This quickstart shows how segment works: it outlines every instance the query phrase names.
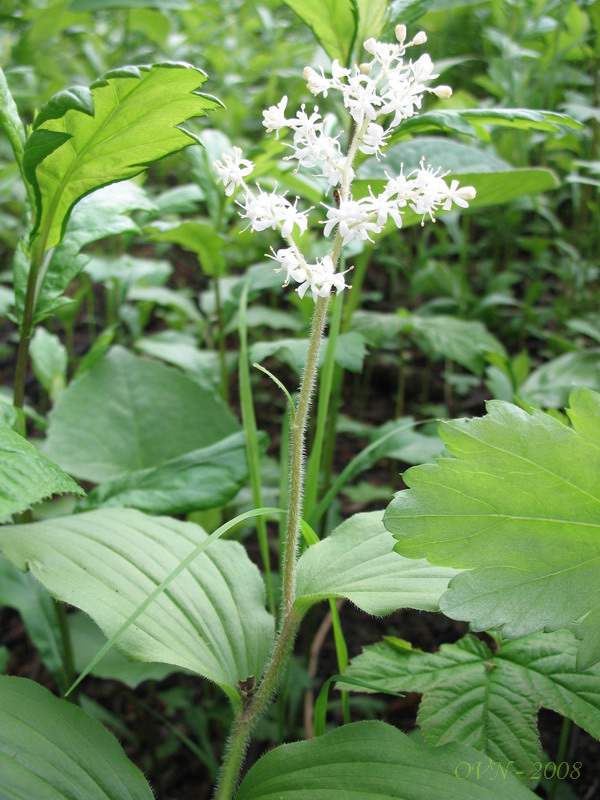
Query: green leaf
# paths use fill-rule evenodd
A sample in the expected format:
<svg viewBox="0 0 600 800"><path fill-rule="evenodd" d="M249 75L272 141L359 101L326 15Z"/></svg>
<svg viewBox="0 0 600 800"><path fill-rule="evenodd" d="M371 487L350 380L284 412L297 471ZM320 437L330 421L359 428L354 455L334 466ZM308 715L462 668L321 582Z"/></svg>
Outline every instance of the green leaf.
<svg viewBox="0 0 600 800"><path fill-rule="evenodd" d="M359 23L356 38L356 47L358 51L357 60L361 62L363 53L362 47L365 40L372 37L379 39L384 26L388 4L388 0L357 0Z"/></svg>
<svg viewBox="0 0 600 800"><path fill-rule="evenodd" d="M400 173L402 168L405 175L417 167L422 157L435 168L440 167L442 172L451 171L449 179L457 179L463 185L473 185L478 193L469 204L469 210L507 202L521 196L556 189L559 184L556 175L549 170L540 168L515 169L498 157L478 148L459 143L440 137L422 137L415 140L403 141L386 149L386 159L379 164L374 158L367 159L361 166L358 173L359 179L352 184L357 198L367 194L370 185L374 192L381 191L385 183L385 172L392 176ZM403 228L422 222L420 217L409 209L403 216ZM385 229L386 233L393 233L398 229L390 224ZM438 211L438 217L451 212Z"/></svg>
<svg viewBox="0 0 600 800"><path fill-rule="evenodd" d="M518 390L520 397L533 405L544 407L561 408L567 404L570 391L575 386L583 386L600 392L600 349L591 349L581 352L574 352L566 353L545 363L530 374Z"/></svg>
<svg viewBox="0 0 600 800"><path fill-rule="evenodd" d="M337 58L343 66L348 64L355 40L358 18L358 9L355 0L283 0L312 31L316 39L332 60Z"/></svg>
<svg viewBox="0 0 600 800"><path fill-rule="evenodd" d="M364 359L367 353L365 341L361 334L354 331L339 334L336 344L335 355L335 362L346 370L359 373L362 371Z"/></svg>
<svg viewBox="0 0 600 800"><path fill-rule="evenodd" d="M304 607L326 598L344 597L369 614L384 615L401 608L413 608L437 611L439 598L456 572L445 568L434 567L425 560L418 561L401 558L394 551L394 539L384 528L381 511L357 514L344 522L330 535L305 551L298 562L296 592L298 605Z"/></svg>
<svg viewBox="0 0 600 800"><path fill-rule="evenodd" d="M498 339L489 332L482 322L471 320L462 320L454 317L442 315L428 316L413 314L408 317L414 337L423 349L433 358L448 358L464 366L476 374L481 374L486 363L485 355L491 352L505 355L505 349Z"/></svg>
<svg viewBox="0 0 600 800"><path fill-rule="evenodd" d="M223 506L235 497L248 475L245 448L244 434L240 431L212 445L189 452L169 460L157 466L129 473L121 478L103 483L91 492L79 507L86 509L98 507L130 507L154 514L176 514Z"/></svg>
<svg viewBox="0 0 600 800"><path fill-rule="evenodd" d="M98 722L94 720L74 704L57 698L40 685L22 678L2 676L0 680L0 758L3 796L16 800L82 798L89 800L152 800L153 795L142 773L126 756L116 739Z"/></svg>
<svg viewBox="0 0 600 800"><path fill-rule="evenodd" d="M83 495L83 490L61 469L33 445L17 433L6 427L0 425L0 522L6 522L15 514L22 512L41 500L54 494L69 493Z"/></svg>
<svg viewBox="0 0 600 800"><path fill-rule="evenodd" d="M452 741L469 744L504 765L514 761L514 768L527 783L535 770L535 763L544 760L537 731L537 712L540 707L548 708L571 719L596 739L600 738L600 665L581 672L576 667L577 644L568 631L559 631L552 633L539 633L506 642L494 653L480 640L470 634L454 644L443 644L437 653L425 653L391 637L366 649L353 660L344 675L369 682L373 689L415 691L423 694L417 718L427 744L436 746ZM353 689L340 680L338 688Z"/></svg>
<svg viewBox="0 0 600 800"><path fill-rule="evenodd" d="M66 470L84 479L99 482L124 477L129 473L155 468L182 455L214 444L240 429L239 424L218 398L181 373L155 362L133 355L121 347L116 347L106 356L73 382L60 396L50 415L46 452Z"/></svg>
<svg viewBox="0 0 600 800"><path fill-rule="evenodd" d="M433 4L433 0L390 0L388 7L388 21L384 33L384 40L393 40L395 26L400 23L407 25L411 25L415 22L427 12ZM409 33L409 39L412 37Z"/></svg>
<svg viewBox="0 0 600 800"><path fill-rule="evenodd" d="M282 339L255 343L250 348L249 358L251 362L261 362L272 357L276 357L291 367L300 376L304 368L308 346L308 339L298 339L286 338ZM336 347L335 359L338 364L346 369L360 373L366 352L366 346L363 338L359 333L349 332L339 336ZM319 367L323 364L328 338L324 337L320 350L318 363Z"/></svg>
<svg viewBox="0 0 600 800"><path fill-rule="evenodd" d="M130 509L102 509L68 517L0 529L0 544L6 556L21 569L28 568L52 595L81 609L95 621L107 636L112 635L169 573L208 536L199 526L165 517L151 517ZM260 676L271 646L274 621L264 608L265 588L259 572L239 543L219 539L203 552L176 578L117 640L116 649L133 660L166 663L190 669L217 683L235 703L239 697L237 683L251 675Z"/></svg>
<svg viewBox="0 0 600 800"><path fill-rule="evenodd" d="M384 523L398 540L397 551L407 557L428 559L433 563L470 570L455 577L440 602L440 609L452 618L470 621L474 630L498 630L509 639L540 631L570 627L582 641L577 658L581 669L600 661L600 550L598 534L600 523L600 395L585 389L574 389L568 414L573 424L572 429L537 409L529 413L507 402L490 401L484 418L456 420L442 424L440 433L453 457L410 469L402 476L409 490L399 492L386 511Z"/></svg>
<svg viewBox="0 0 600 800"><path fill-rule="evenodd" d="M55 607L49 594L31 575L23 573L0 554L0 606L7 606L19 612L22 621L43 662L65 692L68 688L68 679L63 666L64 657L61 636Z"/></svg>
<svg viewBox="0 0 600 800"><path fill-rule="evenodd" d="M347 800L388 800L392 798L416 800L430 800L435 797L468 800L532 800L535 796L510 774L500 780L478 779L474 770L463 781L456 777L457 766L464 762L471 764L487 760L481 753L466 745L454 743L432 748L416 744L407 736L386 723L374 721L363 721L344 726L316 739L280 746L268 752L252 767L240 786L235 800Z"/></svg>
<svg viewBox="0 0 600 800"><path fill-rule="evenodd" d="M166 62L157 64L125 67L107 73L85 90L61 92L44 106L34 121L34 129L26 143L24 164L27 176L35 189L37 205L33 234L37 234L44 250L55 246L61 239L74 204L85 195L105 185L133 177L147 165L194 143L197 139L178 126L190 118L200 116L217 107L217 101L196 91L207 78L202 71L185 63Z"/></svg>
<svg viewBox="0 0 600 800"><path fill-rule="evenodd" d="M198 257L203 272L207 275L222 275L225 271L225 262L222 251L224 244L223 238L217 234L211 225L192 221L187 221L180 223L160 223L147 229L153 240L171 242L179 245L185 249L195 253Z"/></svg>
<svg viewBox="0 0 600 800"><path fill-rule="evenodd" d="M99 678L107 680L116 680L133 689L137 688L140 684L147 680L161 681L178 670L170 665L157 663L145 663L128 659L112 648L91 670L91 674ZM78 671L82 671L95 656L106 641L106 637L94 622L85 614L80 612L68 615L69 628L73 644L75 666ZM32 584L40 586L38 582L32 579Z"/></svg>
<svg viewBox="0 0 600 800"><path fill-rule="evenodd" d="M169 329L150 336L139 339L135 342L135 348L145 354L164 361L181 369L190 377L214 393L220 391L221 386L219 368L219 354L213 350L200 350L196 344L194 337Z"/></svg>
<svg viewBox="0 0 600 800"><path fill-rule="evenodd" d="M439 109L405 120L397 134L390 139L390 145L404 137L408 132L412 135L434 129L467 134L474 136L480 135L482 125L490 125L527 130L537 130L554 133L560 131L562 127L579 129L585 127L568 115L550 111L531 109L501 109Z"/></svg>
<svg viewBox="0 0 600 800"><path fill-rule="evenodd" d="M54 402L66 385L66 376L68 361L68 355L66 347L62 344L58 336L52 334L42 327L38 327L31 341L30 348L33 369L38 379Z"/></svg>
<svg viewBox="0 0 600 800"><path fill-rule="evenodd" d="M72 0L69 7L71 11L82 12L89 12L107 9L116 8L132 9L137 8L177 9L185 10L189 8L189 0Z"/></svg>

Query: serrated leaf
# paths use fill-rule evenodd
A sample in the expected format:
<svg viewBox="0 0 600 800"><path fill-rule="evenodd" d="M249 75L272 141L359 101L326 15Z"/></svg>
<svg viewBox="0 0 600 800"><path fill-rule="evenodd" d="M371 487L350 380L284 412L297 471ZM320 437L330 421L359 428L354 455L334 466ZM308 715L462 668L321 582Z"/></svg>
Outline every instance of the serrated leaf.
<svg viewBox="0 0 600 800"><path fill-rule="evenodd" d="M433 566L426 561L400 558L393 550L394 540L384 527L381 512L358 513L344 522L329 536L306 550L298 561L296 594L298 606L305 607L325 598L345 597L367 613L383 615L401 608L412 608L437 611L439 598L446 589L449 581L457 571Z"/></svg>
<svg viewBox="0 0 600 800"><path fill-rule="evenodd" d="M128 507L155 514L177 514L218 507L226 504L235 497L248 475L244 434L239 432L205 448L200 448L164 462L158 466L130 473L119 479L105 482L90 492L79 507L85 509L100 507Z"/></svg>
<svg viewBox="0 0 600 800"><path fill-rule="evenodd" d="M332 60L337 59L345 66L349 61L355 39L358 19L358 10L355 0L283 0L312 31L316 39Z"/></svg>
<svg viewBox="0 0 600 800"><path fill-rule="evenodd" d="M520 784L514 776L509 774L502 780L478 780L474 771L462 781L456 777L456 768L462 761L473 765L480 761L486 762L485 756L467 745L454 743L432 748L416 744L407 736L386 723L374 721L363 721L344 726L316 739L280 746L268 752L250 770L240 786L235 800L340 800L350 797L354 800L388 800L392 798L416 800L430 800L435 797L468 800L532 800L536 796Z"/></svg>
<svg viewBox="0 0 600 800"><path fill-rule="evenodd" d="M449 617L470 621L474 630L499 630L509 639L540 631L571 627L582 640L578 656L581 669L600 661L600 543L600 395L585 389L574 389L571 395L571 428L537 409L529 413L507 402L490 401L486 417L443 422L440 432L453 458L409 469L403 476L408 489L397 494L385 513L384 524L397 538L396 550L405 557L428 558L433 563L470 570L454 577L439 606Z"/></svg>
<svg viewBox="0 0 600 800"><path fill-rule="evenodd" d="M207 535L199 526L165 517L151 517L131 509L104 509L25 525L15 525L0 529L0 546L8 558L21 569L27 569L57 598L76 606L92 617L107 636L113 634L159 584ZM192 670L216 682L236 704L239 698L237 683L251 675L260 676L270 649L273 635L273 619L264 608L265 588L260 573L238 542L216 540L193 561L117 640L116 649L134 660L166 663Z"/></svg>
<svg viewBox="0 0 600 800"><path fill-rule="evenodd" d="M437 653L427 653L398 645L393 637L367 648L353 660L344 674L362 680L384 690L415 691L423 694L417 718L427 744L437 745L456 740L471 745L505 766L512 761L514 770L521 773L526 782L531 779L536 763L543 760L537 729L537 711L542 706L568 717L596 738L600 738L600 665L579 672L576 665L577 644L568 631L558 631L551 633L539 633L506 642L494 653L481 641L470 634L454 644L443 644ZM337 687L353 690L340 682Z"/></svg>
<svg viewBox="0 0 600 800"><path fill-rule="evenodd" d="M217 107L217 101L195 91L207 78L202 71L186 63L164 62L147 66L126 67L109 72L90 86L88 91L60 93L43 107L34 122L34 129L26 143L24 164L27 176L35 191L37 204L33 234L37 234L44 250L54 247L61 239L74 204L85 195L105 185L133 177L148 164L194 143L197 139L177 126L192 117L205 115L206 111Z"/></svg>
<svg viewBox="0 0 600 800"><path fill-rule="evenodd" d="M85 494L75 481L32 444L14 431L4 426L0 426L0 522L6 522L15 514L22 512L41 500L54 494L70 493L80 495Z"/></svg>
<svg viewBox="0 0 600 800"><path fill-rule="evenodd" d="M71 474L96 482L119 479L131 473L155 468L194 450L209 446L240 430L239 423L216 396L180 372L144 358L137 357L120 347L115 347L100 361L71 383L58 399L50 415L46 452Z"/></svg>
<svg viewBox="0 0 600 800"><path fill-rule="evenodd" d="M15 800L81 798L88 800L153 800L153 794L142 773L126 756L116 739L100 724L75 705L57 698L40 685L22 678L2 676L0 680L0 761L2 765L2 794Z"/></svg>

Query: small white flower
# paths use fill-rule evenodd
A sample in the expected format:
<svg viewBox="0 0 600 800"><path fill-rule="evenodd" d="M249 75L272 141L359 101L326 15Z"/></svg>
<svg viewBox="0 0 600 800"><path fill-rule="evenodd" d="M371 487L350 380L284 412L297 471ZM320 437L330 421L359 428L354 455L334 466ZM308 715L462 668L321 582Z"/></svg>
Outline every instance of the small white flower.
<svg viewBox="0 0 600 800"><path fill-rule="evenodd" d="M472 200L476 197L476 192L475 188L471 186L459 187L459 183L457 179L452 179L450 187L447 188L445 201L442 207L445 210L450 210L452 203L464 208L468 208L468 201Z"/></svg>
<svg viewBox="0 0 600 800"><path fill-rule="evenodd" d="M300 297L304 297L306 292L310 287L314 301L319 297L328 297L334 288L337 294L345 288L349 288L345 282L343 277L349 270L344 272L336 273L331 256L327 255L315 264L307 266L305 279L296 290Z"/></svg>
<svg viewBox="0 0 600 800"><path fill-rule="evenodd" d="M381 112L379 109L382 103L382 99L377 93L375 81L362 73L358 73L349 77L347 85L343 86L343 100L344 104L357 124L361 125L364 119L375 120Z"/></svg>
<svg viewBox="0 0 600 800"><path fill-rule="evenodd" d="M245 213L240 213L241 218L249 220L249 225L253 231L262 231L270 228L274 230L280 228L282 236L287 237L291 235L294 225L298 226L301 234L306 231L308 222L307 217L308 211L301 212L296 208L297 201L292 205L285 196L277 194L275 190L269 194L259 188L259 193L255 196L248 194L243 202L239 204Z"/></svg>
<svg viewBox="0 0 600 800"><path fill-rule="evenodd" d="M369 187L369 198L366 198L365 209L370 215L376 214L376 223L381 229L386 224L387 220L391 217L399 229L402 225L402 218L398 201L393 199L385 190L380 194L376 196L372 193L371 187Z"/></svg>
<svg viewBox="0 0 600 800"><path fill-rule="evenodd" d="M375 155L378 161L382 153L380 149L386 145L390 134L385 132L382 126L376 123L372 122L368 124L366 132L363 137L362 142L359 148L361 152L370 155Z"/></svg>
<svg viewBox="0 0 600 800"><path fill-rule="evenodd" d="M275 138L278 139L280 130L288 126L289 122L285 117L285 110L288 100L287 96L283 96L279 103L268 108L267 110L263 111L263 124L269 134L270 133L276 130L276 134Z"/></svg>
<svg viewBox="0 0 600 800"><path fill-rule="evenodd" d="M317 73L314 69L309 66L306 66L303 72L303 76L309 90L315 96L321 94L325 97L327 97L328 91L334 87L334 83L332 80L325 77L321 67L321 74Z"/></svg>
<svg viewBox="0 0 600 800"><path fill-rule="evenodd" d="M280 266L274 269L275 272L286 271L286 277L283 286L287 286L291 279L299 282L304 280L306 276L306 272L302 262L295 251L291 248L280 249L276 252L271 248L273 255L267 254L267 257L272 259L278 262Z"/></svg>
<svg viewBox="0 0 600 800"><path fill-rule="evenodd" d="M365 208L369 201L368 197L358 201L352 199L340 201L339 207L327 207L327 220L324 224L324 235L329 236L335 226L338 225L343 244L356 240L360 241L371 240L369 233L380 233L382 227L368 218L368 208Z"/></svg>
<svg viewBox="0 0 600 800"><path fill-rule="evenodd" d="M244 178L252 172L255 166L253 162L242 158L242 150L238 147L233 147L232 154L227 153L223 153L221 157L224 162L218 161L213 162L213 166L218 174L219 178L223 183L225 188L225 192L227 196L233 195L235 189L244 185Z"/></svg>

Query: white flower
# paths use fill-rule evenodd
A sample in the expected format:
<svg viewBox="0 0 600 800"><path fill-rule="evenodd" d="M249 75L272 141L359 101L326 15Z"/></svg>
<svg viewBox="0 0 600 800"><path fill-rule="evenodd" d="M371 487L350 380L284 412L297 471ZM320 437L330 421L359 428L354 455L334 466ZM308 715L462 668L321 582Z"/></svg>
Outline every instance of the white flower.
<svg viewBox="0 0 600 800"><path fill-rule="evenodd" d="M364 74L357 72L348 79L348 83L342 87L344 104L359 127L362 124L364 119L374 120L382 113L379 109L382 103L382 99L378 94L376 88L376 82L371 78Z"/></svg>
<svg viewBox="0 0 600 800"><path fill-rule="evenodd" d="M285 110L288 100L287 96L283 96L279 103L268 108L267 110L263 111L263 124L269 134L270 133L276 130L276 134L275 138L278 139L280 130L288 126L289 122L285 117Z"/></svg>
<svg viewBox="0 0 600 800"><path fill-rule="evenodd" d="M464 208L468 208L468 201L472 200L476 197L476 192L475 188L471 186L459 187L459 183L457 179L452 179L450 187L447 188L445 200L443 206L442 206L444 210L450 210L452 203Z"/></svg>
<svg viewBox="0 0 600 800"><path fill-rule="evenodd" d="M370 155L376 155L377 161L382 154L381 148L385 146L389 137L389 133L385 134L383 127L377 123L371 122L368 125L359 148L361 152Z"/></svg>
<svg viewBox="0 0 600 800"><path fill-rule="evenodd" d="M254 196L249 193L243 202L239 204L244 212L239 215L244 219L248 219L252 231L262 231L270 228L274 230L280 228L283 238L291 235L294 225L298 226L301 234L306 231L308 222L307 217L308 211L301 212L296 208L297 201L292 205L284 195L277 194L275 190L269 194L259 189L258 195Z"/></svg>
<svg viewBox="0 0 600 800"><path fill-rule="evenodd" d="M329 236L335 226L338 225L343 244L356 240L362 241L367 240L372 241L368 233L380 233L382 227L368 218L368 208L365 208L369 201L368 197L358 201L352 199L340 201L339 207L327 207L327 220L324 224L324 235Z"/></svg>
<svg viewBox="0 0 600 800"><path fill-rule="evenodd" d="M310 287L314 301L319 297L328 297L335 287L337 294L345 288L349 288L345 282L343 277L349 270L336 274L335 269L331 256L327 255L315 264L307 266L306 270L305 279L296 290L300 297L304 297L306 292Z"/></svg>
<svg viewBox="0 0 600 800"><path fill-rule="evenodd" d="M276 252L271 248L273 255L267 254L267 257L272 259L278 262L280 266L274 269L275 272L286 271L286 277L283 286L287 286L291 279L299 282L305 279L306 273L305 268L297 253L291 248L280 249Z"/></svg>
<svg viewBox="0 0 600 800"><path fill-rule="evenodd" d="M369 215L376 214L376 223L378 227L383 228L390 216L393 219L397 227L402 227L402 218L398 200L394 200L385 190L380 194L376 196L372 193L371 187L369 187L369 197L365 199L364 205L365 209Z"/></svg>
<svg viewBox="0 0 600 800"><path fill-rule="evenodd" d="M322 94L326 98L328 94L328 91L334 87L334 83L332 80L325 77L321 67L321 74L317 73L314 69L309 66L306 66L303 72L303 76L309 90L315 96Z"/></svg>
<svg viewBox="0 0 600 800"><path fill-rule="evenodd" d="M217 172L220 180L223 182L227 197L233 195L235 189L244 185L244 178L252 172L254 168L254 163L246 159L242 159L242 150L238 147L233 147L232 154L227 153L223 153L221 157L224 162L218 161L213 162L213 166Z"/></svg>

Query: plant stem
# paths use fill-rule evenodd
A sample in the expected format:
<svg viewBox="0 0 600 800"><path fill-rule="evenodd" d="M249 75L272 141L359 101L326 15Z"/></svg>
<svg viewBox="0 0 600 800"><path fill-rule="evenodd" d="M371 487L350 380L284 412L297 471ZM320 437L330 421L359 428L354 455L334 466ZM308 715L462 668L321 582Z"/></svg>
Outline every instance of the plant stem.
<svg viewBox="0 0 600 800"><path fill-rule="evenodd" d="M74 680L75 676L75 668L71 634L64 603L53 598L53 604L57 619L61 637L63 653L63 667L65 678L65 687L63 690L63 695ZM76 703L76 691L64 697L66 700L72 703Z"/></svg>
<svg viewBox="0 0 600 800"><path fill-rule="evenodd" d="M250 702L236 715L215 796L216 800L230 800L235 790L244 755L252 728L270 701L277 687L282 672L287 662L301 617L300 613L294 608L295 594L295 570L302 509L305 460L304 449L308 414L315 387L320 346L326 322L326 315L329 298L318 297L313 315L307 356L290 434L290 476L288 510L282 569L282 612L281 623L270 658L261 681Z"/></svg>

